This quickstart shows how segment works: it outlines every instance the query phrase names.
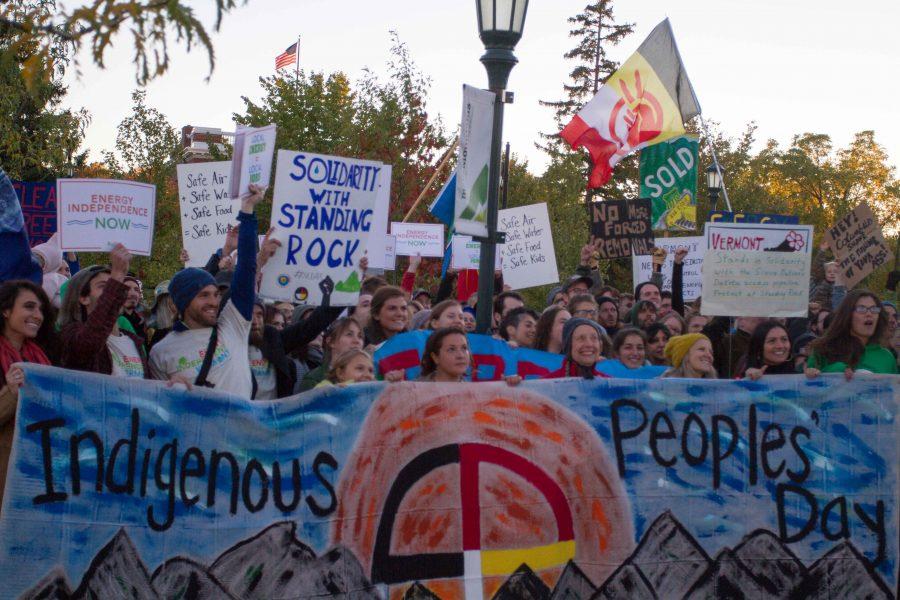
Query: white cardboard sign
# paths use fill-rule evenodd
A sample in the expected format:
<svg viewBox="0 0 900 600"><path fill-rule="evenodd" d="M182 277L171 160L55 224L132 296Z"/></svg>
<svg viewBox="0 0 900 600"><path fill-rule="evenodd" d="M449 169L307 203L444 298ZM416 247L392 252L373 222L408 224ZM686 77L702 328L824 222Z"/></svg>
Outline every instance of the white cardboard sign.
<svg viewBox="0 0 900 600"><path fill-rule="evenodd" d="M387 253L382 253L379 249L387 243L385 239L388 234L392 166L385 164L382 168L377 197L375 203L371 229L366 244L368 252L369 268L374 270L383 269L392 271L396 264L387 262L388 258Z"/></svg>
<svg viewBox="0 0 900 600"><path fill-rule="evenodd" d="M480 264L480 242L476 241L470 236L455 234L451 240L451 268L459 270L468 269L478 269ZM501 268L501 253L502 245L498 245L495 255L495 270Z"/></svg>
<svg viewBox="0 0 900 600"><path fill-rule="evenodd" d="M204 267L211 254L223 246L229 225L235 224L241 201L229 196L230 185L231 161L177 164L178 185L181 219L182 246L187 250L189 258L186 267Z"/></svg>
<svg viewBox="0 0 900 600"><path fill-rule="evenodd" d="M276 126L272 124L264 127L254 128L238 126L235 135L230 183L230 197L237 199L249 193L249 184L268 186L271 179L271 169L276 140Z"/></svg>
<svg viewBox="0 0 900 600"><path fill-rule="evenodd" d="M444 257L444 224L439 224L391 222L391 234L396 237L396 256L414 256L418 254L424 257Z"/></svg>
<svg viewBox="0 0 900 600"><path fill-rule="evenodd" d="M327 276L335 286L330 300L332 306L346 306L356 303L361 282L358 264L366 250L365 245L373 223L373 213L382 180L379 174L384 167L378 162L286 150L278 150L271 224L274 229L271 237L282 243L263 270L260 295L270 299L319 304L322 298L321 284Z"/></svg>
<svg viewBox="0 0 900 600"><path fill-rule="evenodd" d="M675 251L680 247L685 247L689 250L684 260L683 275L683 297L686 302L692 301L701 296L702 286L702 266L707 242L703 236L688 236L690 237L655 238L654 245L667 250L667 256L662 268L663 280L663 289L672 290L672 275ZM652 271L652 257L647 255L632 256L633 287L640 283L651 279Z"/></svg>
<svg viewBox="0 0 900 600"><path fill-rule="evenodd" d="M802 317L808 314L808 299L813 227L809 225L774 225L731 223L706 223L707 250L703 262L703 292L701 313L709 316Z"/></svg>
<svg viewBox="0 0 900 600"><path fill-rule="evenodd" d="M487 202L490 172L489 164L492 135L492 127L496 98L496 93L469 86L463 85L463 106L460 129L455 202L455 213L454 227L457 232L475 236L487 236Z"/></svg>
<svg viewBox="0 0 900 600"><path fill-rule="evenodd" d="M498 230L506 232L506 243L498 248L502 258L503 282L515 290L559 282L559 277L551 228L546 203L537 204L501 210L498 213Z"/></svg>
<svg viewBox="0 0 900 600"><path fill-rule="evenodd" d="M57 184L57 213L60 247L64 251L106 252L116 244L121 242L132 254L147 256L151 254L154 230L156 189L152 184L120 180L100 179L58 179Z"/></svg>

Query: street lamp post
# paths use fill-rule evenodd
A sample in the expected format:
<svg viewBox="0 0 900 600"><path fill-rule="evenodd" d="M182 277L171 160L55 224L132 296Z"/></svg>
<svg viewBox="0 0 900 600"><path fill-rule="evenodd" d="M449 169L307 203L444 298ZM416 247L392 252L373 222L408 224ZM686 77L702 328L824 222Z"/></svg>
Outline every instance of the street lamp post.
<svg viewBox="0 0 900 600"><path fill-rule="evenodd" d="M711 210L716 210L719 194L722 187L722 180L721 167L715 163L714 163L706 169L707 187L709 196L711 203Z"/></svg>
<svg viewBox="0 0 900 600"><path fill-rule="evenodd" d="M510 72L518 61L512 52L521 37L529 0L476 0L479 34L487 52L480 59L487 71L489 88L497 97L493 114L492 135L489 170L487 220L487 237L478 239L481 243L476 318L476 332L488 334L491 328L496 247L498 242L497 223L504 103L507 99L505 91Z"/></svg>

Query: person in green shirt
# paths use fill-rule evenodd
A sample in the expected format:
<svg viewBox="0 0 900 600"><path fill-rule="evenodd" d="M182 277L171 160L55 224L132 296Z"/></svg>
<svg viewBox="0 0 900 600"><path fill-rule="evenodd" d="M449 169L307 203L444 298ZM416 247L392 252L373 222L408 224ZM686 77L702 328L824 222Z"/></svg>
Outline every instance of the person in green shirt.
<svg viewBox="0 0 900 600"><path fill-rule="evenodd" d="M833 317L832 323L822 336L811 344L811 353L807 362L806 377L814 378L821 373L844 373L848 380L852 378L855 372L866 373L897 374L897 364L891 352L881 344L888 328L887 312L883 311L882 303L876 295L866 290L854 290L846 295Z"/></svg>

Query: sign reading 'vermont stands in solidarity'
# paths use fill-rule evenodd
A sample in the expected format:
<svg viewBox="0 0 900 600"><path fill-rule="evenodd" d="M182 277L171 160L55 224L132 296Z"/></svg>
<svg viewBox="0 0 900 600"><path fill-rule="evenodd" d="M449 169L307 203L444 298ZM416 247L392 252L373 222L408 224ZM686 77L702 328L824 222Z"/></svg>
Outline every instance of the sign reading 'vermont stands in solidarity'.
<svg viewBox="0 0 900 600"><path fill-rule="evenodd" d="M813 227L808 225L774 225L731 223L706 223L707 250L703 260L702 303L702 314L721 316L747 316L794 317L807 315Z"/></svg>
<svg viewBox="0 0 900 600"><path fill-rule="evenodd" d="M128 181L104 179L58 179L57 184L57 220L59 229L61 249L65 251L106 251L116 244L121 243L133 254L150 256L152 247L155 212L155 185Z"/></svg>
<svg viewBox="0 0 900 600"><path fill-rule="evenodd" d="M378 162L284 150L278 150L271 225L274 229L272 236L282 244L265 265L259 294L267 298L298 302L321 303L324 288L333 285L331 305L350 305L356 301L362 280L357 266L365 251L364 243L368 238L383 165Z"/></svg>

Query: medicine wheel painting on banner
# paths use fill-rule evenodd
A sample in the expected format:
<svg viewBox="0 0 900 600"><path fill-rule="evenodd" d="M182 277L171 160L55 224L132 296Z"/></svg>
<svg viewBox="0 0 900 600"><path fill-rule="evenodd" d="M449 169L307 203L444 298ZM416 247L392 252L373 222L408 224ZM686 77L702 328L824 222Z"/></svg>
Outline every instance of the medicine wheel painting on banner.
<svg viewBox="0 0 900 600"><path fill-rule="evenodd" d="M457 393L423 399L423 386L393 386L386 389L372 409L338 485L339 506L332 532L333 542L351 547L374 583L388 584L392 598L400 598L412 582L424 582L442 598L489 598L524 563L552 588L568 561L572 561L595 581L603 581L635 547L631 512L613 461L594 431L576 415L537 393L506 388L502 397L494 386L470 386Z"/></svg>

